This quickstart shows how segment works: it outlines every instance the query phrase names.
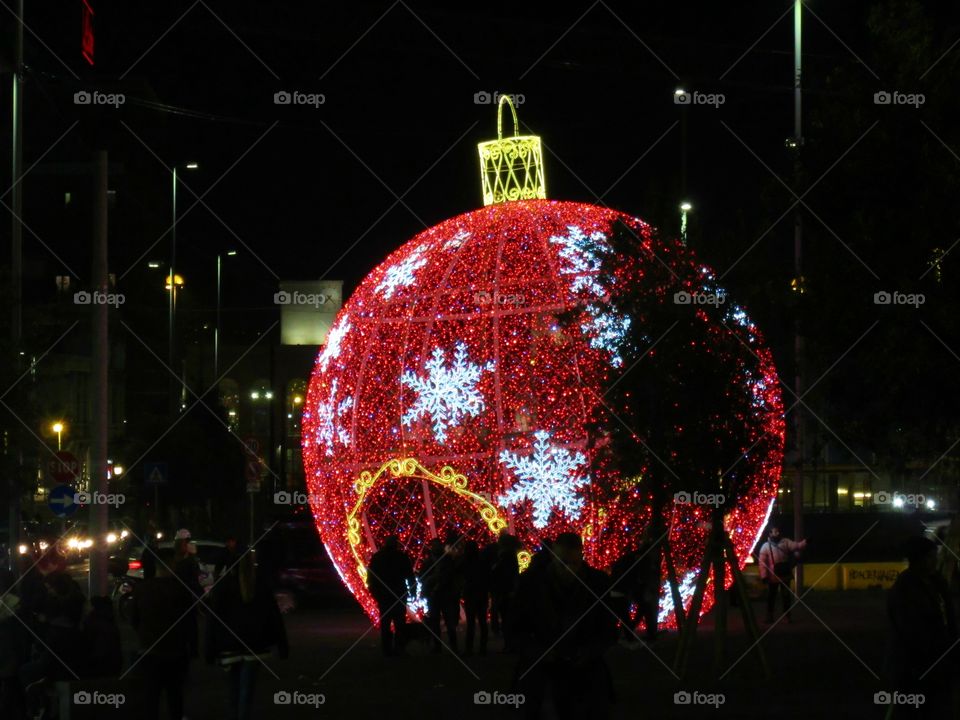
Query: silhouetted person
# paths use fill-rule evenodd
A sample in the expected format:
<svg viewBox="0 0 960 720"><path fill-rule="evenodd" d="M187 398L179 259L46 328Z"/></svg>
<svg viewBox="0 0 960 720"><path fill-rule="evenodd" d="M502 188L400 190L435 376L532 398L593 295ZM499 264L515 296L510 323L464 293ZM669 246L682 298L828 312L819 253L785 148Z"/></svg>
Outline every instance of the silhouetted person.
<svg viewBox="0 0 960 720"><path fill-rule="evenodd" d="M447 539L438 558L434 553L428 557L423 582L425 586L429 586L426 596L428 601L428 626L434 633L434 652L440 652L440 619L442 619L447 632L448 644L452 651L457 652L458 646L456 629L459 622L460 600L462 589L462 564L463 542L459 536L452 536Z"/></svg>
<svg viewBox="0 0 960 720"><path fill-rule="evenodd" d="M19 672L22 665L27 659L30 646L30 637L25 627L26 620L23 616L22 605L15 582L14 574L6 568L0 568L0 718L22 718L25 711L23 690L19 680Z"/></svg>
<svg viewBox="0 0 960 720"><path fill-rule="evenodd" d="M496 545L496 556L492 564L490 583L491 605L491 626L494 634L505 634L505 649L509 649L510 643L507 632L512 603L516 592L519 575L519 566L517 555L520 546L515 536L502 532L498 537Z"/></svg>
<svg viewBox="0 0 960 720"><path fill-rule="evenodd" d="M782 599L783 609L788 621L792 622L791 610L793 595L790 587L793 577L793 570L796 564L797 553L807 546L807 540L794 541L781 536L779 528L773 525L769 531L767 540L761 547L759 555L759 572L761 580L768 585L766 623L774 622L774 611L778 592Z"/></svg>
<svg viewBox="0 0 960 720"><path fill-rule="evenodd" d="M141 557L141 566L143 575L143 579L153 579L156 575L157 555L159 551L159 545L154 532L147 539Z"/></svg>
<svg viewBox="0 0 960 720"><path fill-rule="evenodd" d="M190 658L190 633L187 616L191 606L195 601L191 593L169 570L170 557L161 554L156 576L139 584L135 590L131 610L131 622L137 633L140 655L135 669L144 682L143 702L145 716L154 719L159 716L160 695L166 693L168 713L171 720L182 720L184 707L183 691Z"/></svg>
<svg viewBox="0 0 960 720"><path fill-rule="evenodd" d="M659 607L659 588L657 563L660 559L649 538L644 538L635 550L627 552L618 559L611 568L612 583L611 604L621 621L623 637L630 642L638 639L635 629L640 620L644 621L647 641L652 641L656 638ZM631 613L631 604L636 605L636 613Z"/></svg>
<svg viewBox="0 0 960 720"><path fill-rule="evenodd" d="M36 641L33 658L21 666L21 684L25 687L43 678L53 681L74 679L82 674L84 662L81 623L85 601L82 591L79 586L65 571L57 569L42 577L40 588L41 595L34 598L31 610L34 621L33 636Z"/></svg>
<svg viewBox="0 0 960 720"><path fill-rule="evenodd" d="M465 650L467 654L472 654L474 648L475 628L479 625L479 655L485 655L487 650L488 635L487 616L489 603L490 567L488 556L480 551L478 544L474 541L469 541L465 544L463 559L463 596L466 625Z"/></svg>
<svg viewBox="0 0 960 720"><path fill-rule="evenodd" d="M90 599L91 609L83 622L83 643L86 653L86 657L83 669L86 676L93 677L114 677L120 675L122 663L121 635L114 615L113 604L110 598L94 596Z"/></svg>
<svg viewBox="0 0 960 720"><path fill-rule="evenodd" d="M218 580L224 572L233 567L240 557L238 540L235 537L231 536L226 539L224 548L221 551L215 564L213 577L214 581ZM263 576L260 580L266 580Z"/></svg>
<svg viewBox="0 0 960 720"><path fill-rule="evenodd" d="M406 604L409 592L409 586L415 581L410 557L400 548L399 538L391 536L385 540L382 548L373 555L368 567L368 588L378 606L382 653L388 656L403 649L406 614Z"/></svg>
<svg viewBox="0 0 960 720"><path fill-rule="evenodd" d="M175 539L174 549L173 570L175 575L189 592L195 601L203 598L204 592L200 582L200 568L195 556L195 547L191 544L189 535ZM192 606L185 619L190 647L190 658L198 658L198 621L199 603L191 602ZM178 530L178 535L184 532Z"/></svg>
<svg viewBox="0 0 960 720"><path fill-rule="evenodd" d="M894 706L905 717L955 717L949 713L951 682L957 670L957 651L948 652L957 638L956 619L947 583L937 571L937 545L924 537L914 537L907 542L906 551L909 566L898 577L888 594L888 610L893 632L892 657L891 669L896 690L905 693L923 693L926 702L919 708Z"/></svg>
<svg viewBox="0 0 960 720"><path fill-rule="evenodd" d="M434 538L428 543L426 556L422 559L418 572L418 576L421 587L421 593L426 602L426 611L424 619L424 623L433 637L433 652L440 652L441 646L440 636L441 628L441 611L437 591L439 584L439 562L444 556L444 547L441 540Z"/></svg>
<svg viewBox="0 0 960 720"><path fill-rule="evenodd" d="M572 533L561 533L553 544L551 559L534 558L529 569L521 576L516 598L515 612L511 623L520 654L515 680L519 691L524 694L527 718L538 718L545 707L561 720L569 718L604 718L608 716L612 693L612 681L602 655L617 640L617 618L608 606L610 582L606 574L589 566L583 558L581 537Z"/></svg>
<svg viewBox="0 0 960 720"><path fill-rule="evenodd" d="M288 642L282 617L267 580L259 578L253 552L247 552L239 560L233 570L228 571L212 592L210 616L207 621L206 658L208 663L218 662L222 666L229 669L230 681L227 720L250 720L256 676L268 653L275 648L280 658L288 657Z"/></svg>

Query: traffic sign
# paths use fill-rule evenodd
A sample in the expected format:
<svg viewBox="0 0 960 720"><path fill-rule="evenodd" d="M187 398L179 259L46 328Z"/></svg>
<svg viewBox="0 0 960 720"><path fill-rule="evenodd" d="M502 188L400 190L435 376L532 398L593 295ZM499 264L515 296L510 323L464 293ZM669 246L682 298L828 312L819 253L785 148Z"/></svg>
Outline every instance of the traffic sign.
<svg viewBox="0 0 960 720"><path fill-rule="evenodd" d="M168 480L167 464L160 462L150 462L144 464L144 485L157 485L166 484Z"/></svg>
<svg viewBox="0 0 960 720"><path fill-rule="evenodd" d="M46 470L48 475L56 482L61 483L65 483L71 480L79 480L81 476L81 466L79 461L72 453L65 451L58 451L53 458L49 459L46 464Z"/></svg>
<svg viewBox="0 0 960 720"><path fill-rule="evenodd" d="M54 515L60 518L64 518L73 514L79 506L74 503L75 491L71 486L65 485L61 485L49 491L48 504Z"/></svg>

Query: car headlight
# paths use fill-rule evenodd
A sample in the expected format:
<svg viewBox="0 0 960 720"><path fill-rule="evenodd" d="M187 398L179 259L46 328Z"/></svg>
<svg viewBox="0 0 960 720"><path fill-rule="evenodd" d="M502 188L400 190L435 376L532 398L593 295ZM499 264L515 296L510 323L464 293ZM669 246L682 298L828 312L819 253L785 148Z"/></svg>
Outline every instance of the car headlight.
<svg viewBox="0 0 960 720"><path fill-rule="evenodd" d="M25 544L21 544L18 546L19 554L22 555L26 555L28 552L29 547Z"/></svg>
<svg viewBox="0 0 960 720"><path fill-rule="evenodd" d="M116 534L111 532L107 534L106 538L106 542L109 544L114 544L117 540L117 536Z"/></svg>
<svg viewBox="0 0 960 720"><path fill-rule="evenodd" d="M39 541L39 549L42 551L48 550L49 544L45 541L40 540L42 541Z"/></svg>
<svg viewBox="0 0 960 720"><path fill-rule="evenodd" d="M125 539L128 535L129 534L127 530L122 530L120 534L121 539Z"/></svg>
<svg viewBox="0 0 960 720"><path fill-rule="evenodd" d="M81 546L81 547L86 548L90 548L93 544L93 540L89 538L87 538L82 541Z"/></svg>
<svg viewBox="0 0 960 720"><path fill-rule="evenodd" d="M67 546L71 549L75 549L79 548L80 544L76 537L70 537L67 542Z"/></svg>

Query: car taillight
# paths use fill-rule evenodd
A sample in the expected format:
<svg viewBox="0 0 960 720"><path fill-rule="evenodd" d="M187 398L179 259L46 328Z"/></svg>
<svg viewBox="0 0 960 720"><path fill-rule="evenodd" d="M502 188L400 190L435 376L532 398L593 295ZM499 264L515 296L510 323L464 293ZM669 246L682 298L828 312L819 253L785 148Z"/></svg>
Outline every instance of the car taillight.
<svg viewBox="0 0 960 720"><path fill-rule="evenodd" d="M130 560L128 566L128 571L135 570L142 570L142 561L138 560Z"/></svg>

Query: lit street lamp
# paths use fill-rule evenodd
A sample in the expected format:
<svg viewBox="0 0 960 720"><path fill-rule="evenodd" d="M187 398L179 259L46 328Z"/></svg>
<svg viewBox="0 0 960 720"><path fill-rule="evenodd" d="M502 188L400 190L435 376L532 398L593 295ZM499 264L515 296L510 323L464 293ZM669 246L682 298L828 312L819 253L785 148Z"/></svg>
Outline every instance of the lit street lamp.
<svg viewBox="0 0 960 720"><path fill-rule="evenodd" d="M687 245L687 230L688 224L687 215L693 208L692 203L684 201L680 204L681 218L680 236L683 245Z"/></svg>
<svg viewBox="0 0 960 720"><path fill-rule="evenodd" d="M52 431L57 434L58 450L59 452L62 448L62 440L61 435L65 428L64 422L58 421L53 423L51 427Z"/></svg>

